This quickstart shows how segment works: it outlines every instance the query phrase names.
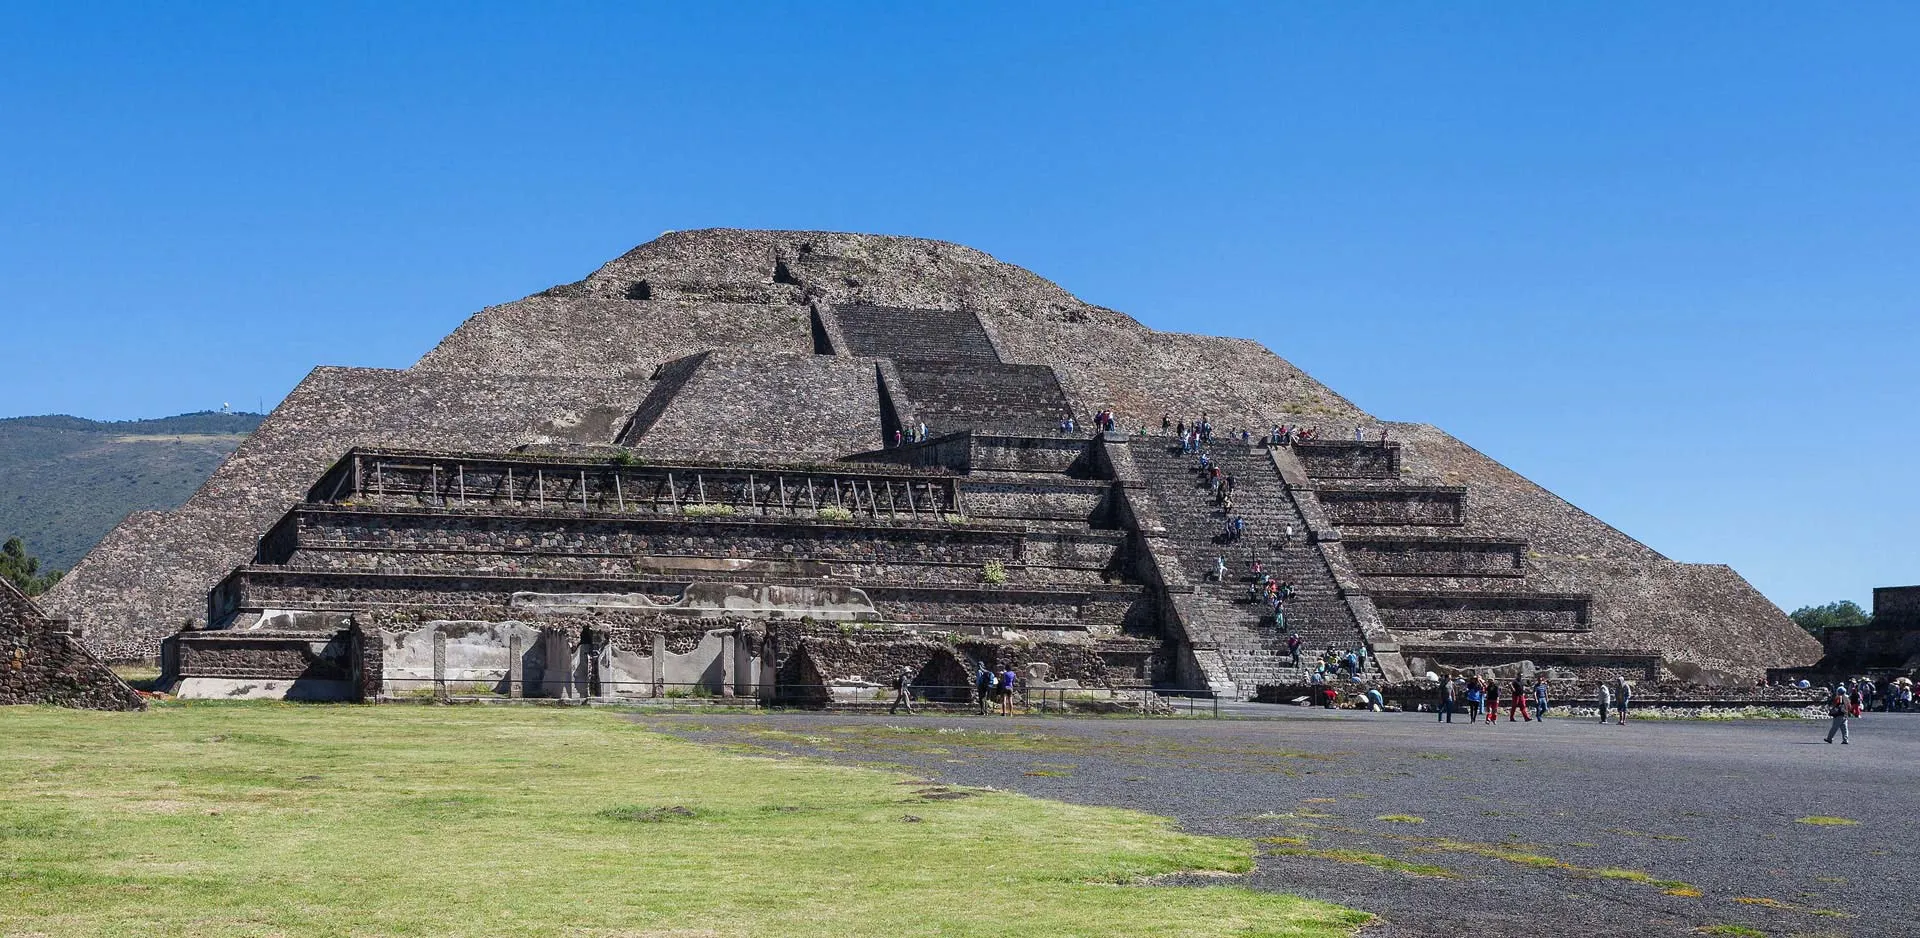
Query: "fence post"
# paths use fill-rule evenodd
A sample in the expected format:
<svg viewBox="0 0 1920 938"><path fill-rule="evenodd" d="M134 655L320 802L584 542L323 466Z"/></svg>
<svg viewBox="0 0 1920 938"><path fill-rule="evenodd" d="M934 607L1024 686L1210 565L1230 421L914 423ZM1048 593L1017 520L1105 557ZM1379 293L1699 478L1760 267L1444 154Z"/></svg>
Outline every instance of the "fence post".
<svg viewBox="0 0 1920 938"><path fill-rule="evenodd" d="M519 699L524 696L523 691L524 682L522 638L516 633L509 636L508 645L508 696L512 699Z"/></svg>
<svg viewBox="0 0 1920 938"><path fill-rule="evenodd" d="M437 628L433 635L433 675L435 699L441 703L446 703L450 700L446 678L447 665L446 634Z"/></svg>

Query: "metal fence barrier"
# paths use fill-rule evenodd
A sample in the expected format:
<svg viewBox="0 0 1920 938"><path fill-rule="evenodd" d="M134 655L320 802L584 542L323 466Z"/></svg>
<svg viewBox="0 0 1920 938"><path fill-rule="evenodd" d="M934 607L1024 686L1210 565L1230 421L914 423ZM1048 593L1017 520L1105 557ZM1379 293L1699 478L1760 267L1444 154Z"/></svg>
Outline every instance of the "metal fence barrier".
<svg viewBox="0 0 1920 938"><path fill-rule="evenodd" d="M603 705L627 704L636 706L713 705L775 709L821 709L851 711L905 709L893 687L859 684L736 684L731 693L711 683L598 680L578 683L563 696L527 696L527 686L515 688L507 677L383 677L377 702L500 702L522 700ZM1000 714L1009 711L1024 715L1113 714L1143 717L1219 717L1219 698L1207 689L1135 688L1016 687L1009 701L994 691L983 702L974 685L910 685L908 699L915 711Z"/></svg>

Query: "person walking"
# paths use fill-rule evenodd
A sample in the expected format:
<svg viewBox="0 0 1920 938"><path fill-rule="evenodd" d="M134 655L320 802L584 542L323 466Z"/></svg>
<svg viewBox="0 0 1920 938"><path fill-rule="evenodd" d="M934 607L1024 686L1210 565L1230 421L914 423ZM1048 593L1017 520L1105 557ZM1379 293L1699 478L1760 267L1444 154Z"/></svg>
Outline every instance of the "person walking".
<svg viewBox="0 0 1920 938"><path fill-rule="evenodd" d="M1514 720L1516 711L1524 722L1532 722L1531 710L1532 706L1527 685L1523 678L1516 676L1513 680L1512 684L1507 717L1509 724Z"/></svg>
<svg viewBox="0 0 1920 938"><path fill-rule="evenodd" d="M896 713L903 704L908 714L912 715L914 711L911 700L911 683L913 675L911 668L904 667L895 677L893 682L896 694L892 704L889 709L890 714Z"/></svg>
<svg viewBox="0 0 1920 938"><path fill-rule="evenodd" d="M1544 676L1536 679L1533 689L1533 703L1535 710L1535 720L1543 722L1549 708L1548 695L1548 687Z"/></svg>
<svg viewBox="0 0 1920 938"><path fill-rule="evenodd" d="M1619 681L1618 691L1615 701L1617 724L1622 726L1626 723L1632 692L1632 686L1630 681L1623 677Z"/></svg>
<svg viewBox="0 0 1920 938"><path fill-rule="evenodd" d="M987 715L994 690L995 684L994 672L983 663L977 663L974 678L974 683L977 695L980 715Z"/></svg>
<svg viewBox="0 0 1920 938"><path fill-rule="evenodd" d="M1436 722L1452 722L1454 707L1455 684L1451 678L1445 678L1440 682L1436 703Z"/></svg>
<svg viewBox="0 0 1920 938"><path fill-rule="evenodd" d="M1468 679L1466 685L1466 697L1468 708L1469 724L1476 723L1479 719L1484 699L1484 685L1477 673Z"/></svg>
<svg viewBox="0 0 1920 938"><path fill-rule="evenodd" d="M1494 725L1499 719L1501 684L1490 676L1485 683L1486 697L1486 725Z"/></svg>
<svg viewBox="0 0 1920 938"><path fill-rule="evenodd" d="M1849 734L1848 723L1852 708L1852 703L1844 687L1836 687L1829 700L1830 726L1825 738L1826 743L1831 744L1836 733L1840 734L1842 745L1849 744Z"/></svg>
<svg viewBox="0 0 1920 938"><path fill-rule="evenodd" d="M1603 682L1598 685L1597 695L1599 718L1598 722L1603 725L1607 723L1612 696L1611 686L1607 683Z"/></svg>

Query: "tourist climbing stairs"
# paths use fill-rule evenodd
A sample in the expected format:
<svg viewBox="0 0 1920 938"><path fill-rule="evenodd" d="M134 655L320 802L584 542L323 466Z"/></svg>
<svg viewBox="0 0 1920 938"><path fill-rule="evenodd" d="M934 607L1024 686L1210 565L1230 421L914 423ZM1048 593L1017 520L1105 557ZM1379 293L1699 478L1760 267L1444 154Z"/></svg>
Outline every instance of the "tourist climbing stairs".
<svg viewBox="0 0 1920 938"><path fill-rule="evenodd" d="M1308 541L1305 522L1263 447L1217 441L1203 448L1211 463L1234 478L1232 511L1225 510L1210 491L1197 454L1184 454L1166 437L1136 442L1133 458L1147 479L1186 576L1196 587L1195 605L1201 616L1198 639L1216 643L1240 695L1251 696L1258 684L1305 683L1322 653L1366 647L1364 638L1317 545ZM1283 606L1288 632L1301 636L1301 665L1295 667L1286 651L1286 634L1275 625L1264 602L1250 602L1251 564L1257 560L1280 582L1293 585L1293 597ZM1225 522L1235 514L1247 523L1238 539L1225 536ZM1222 583L1212 579L1218 558L1224 560L1227 574ZM1368 673L1378 674L1369 657Z"/></svg>

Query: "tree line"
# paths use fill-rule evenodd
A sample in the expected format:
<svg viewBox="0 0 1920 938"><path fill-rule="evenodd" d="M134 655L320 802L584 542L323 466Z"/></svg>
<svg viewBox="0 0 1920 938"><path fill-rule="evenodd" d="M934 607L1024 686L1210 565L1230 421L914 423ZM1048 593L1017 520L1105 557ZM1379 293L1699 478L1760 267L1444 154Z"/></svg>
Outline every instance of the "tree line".
<svg viewBox="0 0 1920 938"><path fill-rule="evenodd" d="M1872 615L1851 600L1842 600L1819 606L1804 606L1788 614L1791 619L1811 634L1817 637L1829 629L1861 627L1871 624Z"/></svg>

